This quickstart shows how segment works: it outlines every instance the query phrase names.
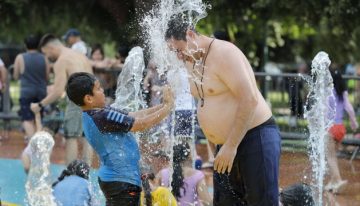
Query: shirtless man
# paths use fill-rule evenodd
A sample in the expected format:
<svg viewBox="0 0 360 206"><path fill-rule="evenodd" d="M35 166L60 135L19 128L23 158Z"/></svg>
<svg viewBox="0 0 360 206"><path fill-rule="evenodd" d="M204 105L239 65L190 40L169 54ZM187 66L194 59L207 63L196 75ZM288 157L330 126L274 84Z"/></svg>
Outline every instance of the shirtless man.
<svg viewBox="0 0 360 206"><path fill-rule="evenodd" d="M41 110L41 108L54 102L62 96L65 91L66 82L69 76L74 73L81 72L93 73L92 68L87 58L82 54L64 46L53 34L45 34L40 41L40 47L43 53L51 60L56 61L53 67L55 79L54 80L53 90L43 99L40 102L31 104L31 110L35 113ZM77 158L78 154L78 149L77 138L83 136L82 121L82 112L80 108L68 99L64 117L64 133L66 140L66 164L68 164ZM90 166L92 159L92 149L85 138L80 138L83 146L83 158Z"/></svg>
<svg viewBox="0 0 360 206"><path fill-rule="evenodd" d="M182 15L175 15L169 22L165 37L169 46L186 65L189 75L192 95L199 99L197 114L200 125L209 141L216 146L214 166L214 205L278 205L278 176L280 152L280 138L279 131L272 116L272 112L259 91L257 87L253 71L247 59L241 51L233 44L225 41L213 39L197 33L194 28L182 19Z"/></svg>

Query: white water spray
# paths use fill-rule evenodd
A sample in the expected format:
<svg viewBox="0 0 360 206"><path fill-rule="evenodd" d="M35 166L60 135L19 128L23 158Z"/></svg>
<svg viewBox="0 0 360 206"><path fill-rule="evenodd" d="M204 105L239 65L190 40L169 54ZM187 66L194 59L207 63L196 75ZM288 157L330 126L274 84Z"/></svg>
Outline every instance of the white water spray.
<svg viewBox="0 0 360 206"><path fill-rule="evenodd" d="M25 185L27 196L27 204L31 206L56 206L52 192L50 181L49 167L50 165L50 157L52 149L54 145L54 141L52 136L46 132L42 131L36 133L31 139L29 143L31 148L32 153L31 158L31 164L26 185Z"/></svg>
<svg viewBox="0 0 360 206"><path fill-rule="evenodd" d="M143 73L145 66L143 53L143 49L139 47L133 47L130 52L128 56L125 61L124 66L118 78L117 88L115 96L116 96L115 102L111 105L112 107L125 110L129 112L133 112L145 107L145 102L142 95L141 84L143 77Z"/></svg>
<svg viewBox="0 0 360 206"><path fill-rule="evenodd" d="M153 8L143 19L141 23L144 33L144 38L149 49L152 60L157 66L157 70L160 75L167 73L174 73L185 70L184 62L181 61L176 57L175 52L170 51L168 44L165 39L166 30L168 29L168 23L173 15L183 14L183 20L195 28L198 21L207 16L206 8L207 9L211 7L200 0L160 0ZM176 142L173 128L178 120L173 117L171 120L171 130L169 133L167 142L170 143L165 149L169 151L170 159L170 163L172 166L173 153L172 148ZM178 84L183 83L180 75L169 75L174 78L168 79L168 82L171 86L176 97L178 97L181 92L176 90L182 87ZM199 70L198 65L202 64L202 59L196 59L192 56L196 63L196 70ZM197 78L199 75L190 74L190 78L198 83ZM203 50L196 47L195 43L195 49L189 52L192 54ZM194 142L194 117L192 123L193 127L191 137ZM195 154L195 150L192 146L192 154ZM172 173L172 168L170 168L170 173ZM170 174L170 183L172 174Z"/></svg>
<svg viewBox="0 0 360 206"><path fill-rule="evenodd" d="M326 161L325 156L328 134L328 130L331 126L335 115L335 108L328 103L335 101L333 94L333 81L329 69L328 69L331 62L326 52L319 52L315 57L312 62L311 79L307 80L310 87L310 90L307 99L307 103L305 109L305 117L308 121L308 126L310 135L309 140L310 158L312 165L313 176L312 183L314 190L314 196L316 205L321 206L323 202L322 199L324 177L326 170Z"/></svg>

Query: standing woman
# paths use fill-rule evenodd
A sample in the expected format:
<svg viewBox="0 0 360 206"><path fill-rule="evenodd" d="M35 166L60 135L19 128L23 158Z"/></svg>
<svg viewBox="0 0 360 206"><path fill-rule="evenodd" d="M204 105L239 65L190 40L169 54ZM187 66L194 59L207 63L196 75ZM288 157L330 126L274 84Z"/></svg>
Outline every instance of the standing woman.
<svg viewBox="0 0 360 206"><path fill-rule="evenodd" d="M334 88L333 92L335 97L335 102L329 104L335 108L335 117L334 122L332 126L329 130L329 134L330 136L328 144L327 155L327 160L329 168L330 181L325 187L325 189L334 193L338 193L342 187L346 185L347 181L341 178L340 172L336 155L336 144L342 141L346 133L346 129L343 123L344 110L349 116L351 129L354 131L358 128L358 125L353 107L349 101L348 94L345 82L342 77L341 73L336 70L331 72L332 78L333 78Z"/></svg>
<svg viewBox="0 0 360 206"><path fill-rule="evenodd" d="M14 79L20 79L20 109L19 114L21 118L23 127L25 131L25 139L31 138L31 137L36 131L34 119L35 119L34 113L31 111L30 107L31 103L39 102L46 96L47 92L47 85L49 77L50 67L48 61L43 54L38 51L39 38L31 35L26 38L24 42L26 47L26 52L18 55L15 60L14 67ZM25 171L28 172L30 165L30 157L31 153L29 145L27 146L21 156Z"/></svg>

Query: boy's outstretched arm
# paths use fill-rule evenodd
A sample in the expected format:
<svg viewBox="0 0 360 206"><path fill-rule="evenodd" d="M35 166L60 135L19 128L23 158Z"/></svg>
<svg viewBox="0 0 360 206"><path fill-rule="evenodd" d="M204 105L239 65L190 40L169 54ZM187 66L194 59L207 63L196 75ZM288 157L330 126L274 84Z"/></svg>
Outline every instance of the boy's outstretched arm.
<svg viewBox="0 0 360 206"><path fill-rule="evenodd" d="M163 91L163 98L164 102L161 104L157 106L144 110L139 111L137 112L129 113L129 115L135 118L135 121L131 129L131 131L135 132L138 131L143 131L150 128L159 123L169 114L174 103L174 98L172 93L169 87L166 87Z"/></svg>

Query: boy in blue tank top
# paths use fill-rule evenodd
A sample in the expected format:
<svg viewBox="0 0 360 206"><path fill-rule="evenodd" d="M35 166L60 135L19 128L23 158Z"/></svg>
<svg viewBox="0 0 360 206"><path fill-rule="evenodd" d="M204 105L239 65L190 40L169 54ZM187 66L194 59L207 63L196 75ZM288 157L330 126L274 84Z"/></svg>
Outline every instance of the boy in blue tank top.
<svg viewBox="0 0 360 206"><path fill-rule="evenodd" d="M102 89L99 82L92 74L82 73L76 73L70 76L67 83L66 90L68 98L83 109L83 126L86 139L97 153L100 160L100 165L98 179L100 187L106 198L106 206L113 206L139 205L141 186L139 163L140 155L138 145L132 132L141 131L148 129L158 123L168 115L173 105L173 96L168 87L163 90L163 103L153 107L139 111L130 113L110 107L105 107L105 97L103 87Z"/></svg>

